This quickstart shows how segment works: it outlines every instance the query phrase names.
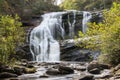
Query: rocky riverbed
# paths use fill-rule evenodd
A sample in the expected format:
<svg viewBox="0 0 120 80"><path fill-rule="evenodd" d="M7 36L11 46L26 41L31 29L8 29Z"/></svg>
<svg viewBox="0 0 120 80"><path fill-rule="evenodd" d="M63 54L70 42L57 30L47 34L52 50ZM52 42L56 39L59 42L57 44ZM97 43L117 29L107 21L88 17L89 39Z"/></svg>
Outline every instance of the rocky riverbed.
<svg viewBox="0 0 120 80"><path fill-rule="evenodd" d="M98 63L97 61L93 61L89 63L90 62L61 62L63 61L59 62L29 62L24 60L24 61L17 63L12 67L11 67L0 65L0 80L120 80L120 65L117 66L113 68L112 66L104 64Z"/></svg>

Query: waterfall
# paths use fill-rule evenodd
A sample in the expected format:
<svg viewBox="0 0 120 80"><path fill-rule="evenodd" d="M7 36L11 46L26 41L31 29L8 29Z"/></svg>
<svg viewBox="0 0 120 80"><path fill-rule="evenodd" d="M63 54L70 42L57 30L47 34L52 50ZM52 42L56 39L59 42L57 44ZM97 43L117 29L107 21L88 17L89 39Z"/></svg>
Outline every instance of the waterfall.
<svg viewBox="0 0 120 80"><path fill-rule="evenodd" d="M31 31L30 38L30 50L32 54L34 60L37 61L45 62L50 61L54 62L55 61L59 61L60 59L60 49L59 42L56 40L58 37L59 36L63 38L64 36L64 29L62 27L62 14L64 14L67 12L51 12L53 13L49 13L42 15L43 19L43 20L40 25L36 27Z"/></svg>
<svg viewBox="0 0 120 80"><path fill-rule="evenodd" d="M63 29L68 29L69 31L69 39L74 38L75 34L75 29L74 31L75 25L78 22L76 21L77 15L82 15L80 11L72 10L73 11L59 12L53 12L42 15L43 20L40 25L36 27L31 31L30 36L30 52L32 53L33 59L34 61L49 62L47 61L54 62L59 61L60 59L60 46L58 40L62 38L62 40L65 36L65 30ZM87 29L87 23L90 19L92 17L91 13L84 11L83 14L82 25L83 29L82 29L84 34L85 33ZM67 15L66 16L67 21L66 21L68 25L68 27L63 24L65 23L61 20L65 19L63 18L63 14ZM71 12L72 13L71 15L73 16L70 16L70 14ZM79 13L81 14L78 14ZM68 28L65 28L66 27Z"/></svg>
<svg viewBox="0 0 120 80"><path fill-rule="evenodd" d="M73 39L75 35L74 26L75 28L76 18L76 10L72 10L73 16L73 22L70 22L70 16L68 14L68 19L69 31L69 36L72 40Z"/></svg>
<svg viewBox="0 0 120 80"><path fill-rule="evenodd" d="M87 24L92 17L92 14L90 12L84 11L83 10L83 15L82 26L82 30L84 34L87 30Z"/></svg>

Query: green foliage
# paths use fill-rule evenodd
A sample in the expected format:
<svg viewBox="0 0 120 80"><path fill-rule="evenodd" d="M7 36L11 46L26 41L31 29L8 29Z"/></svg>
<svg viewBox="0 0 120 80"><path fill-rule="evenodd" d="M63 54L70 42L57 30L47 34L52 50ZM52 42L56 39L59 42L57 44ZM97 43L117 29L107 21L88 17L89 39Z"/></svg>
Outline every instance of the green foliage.
<svg viewBox="0 0 120 80"><path fill-rule="evenodd" d="M83 35L82 33L83 38L84 37L92 36L90 37L92 37L89 41L85 41L85 44L87 44L86 46L87 48L91 48L99 50L101 50L102 54L103 53L100 58L99 60L101 60L101 61L113 64L117 64L120 63L120 56L119 58L120 54L120 4L118 4L114 3L112 8L108 11L109 10L105 10L103 13L104 21L98 24L94 23L89 23L89 28L86 34L84 34L84 36Z"/></svg>
<svg viewBox="0 0 120 80"><path fill-rule="evenodd" d="M34 1L34 5L32 2L30 9L31 7L32 13L37 14L39 15L44 13L49 12L59 11L60 10L58 6L54 5L54 2L51 0L46 0L48 1L40 0L36 1L32 0Z"/></svg>
<svg viewBox="0 0 120 80"><path fill-rule="evenodd" d="M54 5L54 0L0 0L0 10L3 15L13 15L17 14L23 19L31 19L31 16L40 15L44 13L55 11L61 10L60 9L58 6Z"/></svg>
<svg viewBox="0 0 120 80"><path fill-rule="evenodd" d="M111 7L112 3L114 0L66 0L63 2L64 3L59 6L62 7L64 9L71 10L69 9L83 10L100 10L104 9L109 8Z"/></svg>
<svg viewBox="0 0 120 80"><path fill-rule="evenodd" d="M23 30L20 26L22 25L20 21L19 23L19 17L17 15L13 18L14 17L10 16L6 15L8 16L1 16L0 21L0 61L3 63L7 64L13 61L14 59L10 57L12 54L15 54L15 50L17 46L21 45L24 40L24 35L23 37L24 33Z"/></svg>

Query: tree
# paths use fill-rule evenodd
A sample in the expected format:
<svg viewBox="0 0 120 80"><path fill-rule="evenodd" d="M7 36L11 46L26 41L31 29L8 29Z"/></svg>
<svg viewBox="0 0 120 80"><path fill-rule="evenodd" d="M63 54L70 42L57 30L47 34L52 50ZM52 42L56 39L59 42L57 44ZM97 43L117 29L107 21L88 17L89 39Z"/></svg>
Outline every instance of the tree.
<svg viewBox="0 0 120 80"><path fill-rule="evenodd" d="M94 23L89 23L89 28L86 34L82 34L83 37L93 36L97 36L95 37L94 37L90 40L89 41L85 41L86 48L93 49L93 48L99 50L101 50L102 55L101 53L99 60L100 60L100 61L109 63L114 64L119 64L120 62L120 56L119 58L120 54L120 15L119 17L120 13L120 4L113 3L113 7L108 11L109 10L105 10L103 13L104 21L98 24ZM81 34L80 35L81 37Z"/></svg>
<svg viewBox="0 0 120 80"><path fill-rule="evenodd" d="M49 12L56 11L60 10L58 6L54 5L55 0L0 0L0 10L3 15L12 15L13 16L17 14L23 19L31 19L31 16L45 14L43 13Z"/></svg>
<svg viewBox="0 0 120 80"><path fill-rule="evenodd" d="M63 2L64 3L59 6L63 8L63 9L67 9L67 10L71 9L82 10L93 10L98 9L96 10L101 10L105 8L110 8L112 4L112 0L70 0L72 1L68 0L66 0Z"/></svg>
<svg viewBox="0 0 120 80"><path fill-rule="evenodd" d="M15 54L15 51L16 47L22 44L24 40L24 32L22 31L24 31L20 26L22 25L20 21L19 23L19 17L16 15L14 18L10 16L6 15L7 16L1 16L0 21L0 38L1 36L0 41L0 61L5 64L6 64L10 63L13 58L10 58L11 55Z"/></svg>

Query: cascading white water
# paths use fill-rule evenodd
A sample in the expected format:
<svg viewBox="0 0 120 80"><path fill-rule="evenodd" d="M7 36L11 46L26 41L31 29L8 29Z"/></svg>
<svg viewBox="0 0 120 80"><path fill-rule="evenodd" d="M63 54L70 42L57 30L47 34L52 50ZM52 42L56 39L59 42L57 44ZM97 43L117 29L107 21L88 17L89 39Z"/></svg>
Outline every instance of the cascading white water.
<svg viewBox="0 0 120 80"><path fill-rule="evenodd" d="M68 14L68 19L69 31L69 36L70 38L74 38L75 34L74 27L75 29L76 17L76 13L77 11L76 10L72 10L73 16L73 22L70 22L70 16Z"/></svg>
<svg viewBox="0 0 120 80"><path fill-rule="evenodd" d="M84 11L83 10L83 15L82 26L82 30L84 34L86 32L88 27L87 28L87 24L92 17L92 14L90 12Z"/></svg>
<svg viewBox="0 0 120 80"><path fill-rule="evenodd" d="M39 61L44 62L50 61L54 62L55 61L59 61L60 59L60 50L59 43L56 39L55 41L55 37L58 37L59 34L62 38L64 35L64 29L62 27L62 14L67 13L65 12L52 12L54 13L50 13L42 15L43 19L43 20L40 25L36 27L31 31L30 38L30 50L33 56L33 58L35 61Z"/></svg>
<svg viewBox="0 0 120 80"><path fill-rule="evenodd" d="M51 62L55 62L60 60L60 50L59 41L58 43L57 39L64 38L64 34L65 34L64 30L66 26L64 26L64 23L62 21L62 16L63 14L67 14L68 16L67 23L68 21L69 29L68 27L69 31L69 38L73 38L75 35L75 29L74 31L76 20L76 12L78 11L70 11L70 13L73 13L73 17L72 19L74 20L69 20L71 19L69 15L69 11L65 11L67 12L55 12L49 13L42 15L43 19L43 20L40 25L36 27L31 31L30 38L30 50L32 54L33 58L33 60L37 61L46 62L50 61ZM82 23L83 29L83 33L85 33L87 29L87 23L90 19L92 17L91 13L87 12L84 11L83 14L83 19Z"/></svg>

